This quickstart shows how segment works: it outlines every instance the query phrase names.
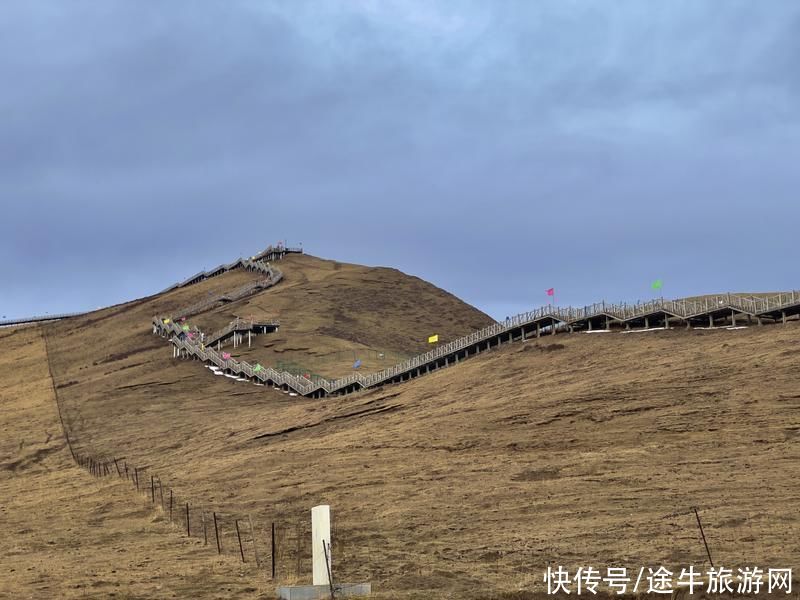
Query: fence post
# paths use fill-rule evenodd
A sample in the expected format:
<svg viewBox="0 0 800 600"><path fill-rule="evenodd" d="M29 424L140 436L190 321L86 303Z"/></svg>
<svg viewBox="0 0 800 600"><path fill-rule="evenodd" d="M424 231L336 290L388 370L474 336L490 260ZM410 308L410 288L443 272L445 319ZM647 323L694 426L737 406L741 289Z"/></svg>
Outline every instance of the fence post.
<svg viewBox="0 0 800 600"><path fill-rule="evenodd" d="M221 543L219 535L218 528L216 513L214 512L212 513L213 517L215 534L216 544L217 544L218 554L221 554Z"/></svg>
<svg viewBox="0 0 800 600"><path fill-rule="evenodd" d="M155 503L155 476L151 474L151 500L154 505Z"/></svg>
<svg viewBox="0 0 800 600"><path fill-rule="evenodd" d="M252 541L253 544L256 567L258 567L260 562L257 547L253 524L252 519L250 514L248 514L248 520L250 528Z"/></svg>
<svg viewBox="0 0 800 600"><path fill-rule="evenodd" d="M169 509L169 516L170 522L172 522L173 504L173 491L170 487Z"/></svg>
<svg viewBox="0 0 800 600"><path fill-rule="evenodd" d="M242 545L240 531L238 523L238 519L235 519L235 527L237 535L239 545L240 549L240 553L242 560L242 562L245 562L245 559L243 551L243 547Z"/></svg>
<svg viewBox="0 0 800 600"><path fill-rule="evenodd" d="M711 557L710 551L706 540L698 512L696 507L693 507L701 534L702 538L709 561L713 569L714 566L713 561Z"/></svg>
<svg viewBox="0 0 800 600"><path fill-rule="evenodd" d="M72 457L74 462L76 459L71 443L69 436L65 429L65 432L64 430L66 441Z"/></svg>
<svg viewBox="0 0 800 600"><path fill-rule="evenodd" d="M275 524L273 521L271 524L271 576L274 581L276 574L276 543L275 528Z"/></svg>
<svg viewBox="0 0 800 600"><path fill-rule="evenodd" d="M186 515L187 525L187 537L190 537L190 519L189 504L187 501L185 504Z"/></svg>
<svg viewBox="0 0 800 600"><path fill-rule="evenodd" d="M201 520L203 529L204 545L204 546L207 545L207 529L205 517L205 510L201 508Z"/></svg>

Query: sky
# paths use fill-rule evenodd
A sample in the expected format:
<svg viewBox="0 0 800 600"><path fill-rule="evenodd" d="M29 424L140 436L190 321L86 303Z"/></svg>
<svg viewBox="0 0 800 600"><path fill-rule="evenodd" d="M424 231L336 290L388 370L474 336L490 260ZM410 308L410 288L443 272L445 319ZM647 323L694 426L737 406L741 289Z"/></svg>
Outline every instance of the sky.
<svg viewBox="0 0 800 600"><path fill-rule="evenodd" d="M529 1L479 2L382 0L278 1L4 0L0 5L0 271L0 318L85 310L151 294L202 269L250 255L281 239L323 258L394 268L427 279L499 319L548 303L545 289L555 288L557 304L581 306L596 301L630 301L653 298L652 281L662 279L665 298L730 291L773 291L800 288L800 3L792 1Z"/></svg>

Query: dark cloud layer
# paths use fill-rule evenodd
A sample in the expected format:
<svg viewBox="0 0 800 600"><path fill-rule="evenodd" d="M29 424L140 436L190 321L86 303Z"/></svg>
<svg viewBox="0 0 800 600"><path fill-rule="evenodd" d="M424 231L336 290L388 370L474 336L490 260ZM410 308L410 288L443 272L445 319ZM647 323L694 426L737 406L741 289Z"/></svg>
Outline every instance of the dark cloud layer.
<svg viewBox="0 0 800 600"><path fill-rule="evenodd" d="M396 267L435 282L499 318L543 303L545 288L556 286L561 303L644 298L653 279L663 278L668 296L728 290L770 290L800 287L797 255L800 112L800 8L795 2L442 2L206 2L5 2L0 5L0 231L0 313L10 316L91 308L153 292L193 272L287 239L322 257Z"/></svg>

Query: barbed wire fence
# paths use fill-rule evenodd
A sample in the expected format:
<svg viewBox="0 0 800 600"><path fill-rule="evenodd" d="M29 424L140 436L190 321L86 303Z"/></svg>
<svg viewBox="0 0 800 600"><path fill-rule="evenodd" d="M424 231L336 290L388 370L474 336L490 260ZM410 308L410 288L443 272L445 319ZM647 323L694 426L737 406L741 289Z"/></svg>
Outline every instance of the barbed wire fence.
<svg viewBox="0 0 800 600"><path fill-rule="evenodd" d="M52 389L64 438L71 457L75 464L93 477L102 480L116 480L126 482L137 496L154 510L159 512L181 537L200 539L210 553L232 557L250 566L268 581L275 583L295 583L309 580L311 575L311 528L310 511L278 510L267 516L234 510L193 499L150 466L137 464L124 457L100 455L85 450L72 429L53 376L47 334L42 330ZM334 521L332 532L334 555L342 565L346 556L356 556L354 552L346 553L348 531ZM358 558L363 559L370 555L366 548ZM357 569L364 571L364 562Z"/></svg>
<svg viewBox="0 0 800 600"><path fill-rule="evenodd" d="M164 478L148 466L138 466L124 458L96 456L78 451L73 455L76 464L97 479L113 479L125 481L144 502L163 515L164 520L173 526L175 532L183 537L199 539L210 552L233 557L251 566L270 582L296 583L310 579L312 555L310 511L295 511L270 518L229 510L194 500L187 494L181 493ZM351 565L348 571L368 572L369 551L361 544L347 544L348 530L334 521L332 527L333 554L338 565ZM75 442L65 433L69 446Z"/></svg>

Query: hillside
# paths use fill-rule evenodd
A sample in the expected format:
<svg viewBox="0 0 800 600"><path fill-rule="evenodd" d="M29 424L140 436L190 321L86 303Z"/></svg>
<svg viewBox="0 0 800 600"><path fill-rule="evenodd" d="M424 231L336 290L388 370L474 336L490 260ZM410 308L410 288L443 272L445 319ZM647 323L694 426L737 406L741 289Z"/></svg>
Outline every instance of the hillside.
<svg viewBox="0 0 800 600"><path fill-rule="evenodd" d="M361 394L313 400L210 375L198 361L173 360L166 340L150 334L149 318L251 278L251 274L233 271L197 285L46 327L54 376L77 447L97 455L120 456L162 474L193 501L277 524L280 581L308 575L306 536L310 506L331 503L335 525L334 562L339 580L372 580L381 598L484 597L496 593L542 589L542 572L549 561L571 566L703 566L707 561L691 507L699 507L716 565L792 566L800 554L797 535L799 395L795 386L800 354L797 323L732 330L655 331L644 334L562 335L512 344L410 382ZM235 316L280 317L280 332L261 336L241 354L266 363L286 353L309 362L351 346L413 352L431 331L454 337L486 323L487 318L439 289L394 271L343 265L306 256L292 256L278 263L287 280L249 300L189 319L205 330L221 327ZM116 332L110 340L98 342L103 327Z"/></svg>
<svg viewBox="0 0 800 600"><path fill-rule="evenodd" d="M406 275L395 269L368 267L321 259L305 254L290 254L276 264L284 274L284 280L268 292L197 316L189 321L207 333L219 330L235 318L278 319L281 325L277 333L256 337L250 349L246 345L231 351L234 357L269 365L287 362L330 377L348 375L356 358L362 359L362 373L386 367L406 357L428 350L427 336L438 333L443 342L481 328L492 322L488 316L465 304L454 296L418 278Z"/></svg>
<svg viewBox="0 0 800 600"><path fill-rule="evenodd" d="M0 572L2 576L1 599L17 600L23 598L123 598L210 597L223 590L229 598L248 598L267 589L265 582L231 558L217 556L195 540L186 540L124 482L96 481L73 463L62 433L47 364L45 345L39 326L0 331L0 343L4 349L0 359L3 381L0 415L0 525L4 533L0 539Z"/></svg>

